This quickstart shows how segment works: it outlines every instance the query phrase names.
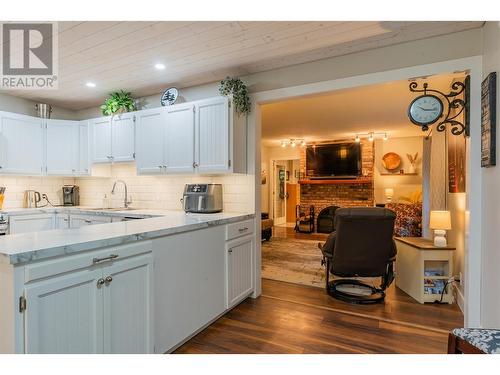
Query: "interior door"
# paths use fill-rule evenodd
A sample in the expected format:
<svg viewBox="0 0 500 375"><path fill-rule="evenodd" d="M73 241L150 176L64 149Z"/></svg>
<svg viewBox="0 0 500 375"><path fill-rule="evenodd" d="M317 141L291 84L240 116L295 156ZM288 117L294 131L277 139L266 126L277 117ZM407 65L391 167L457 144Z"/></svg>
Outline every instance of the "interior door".
<svg viewBox="0 0 500 375"><path fill-rule="evenodd" d="M164 131L166 120L164 109L152 109L154 110L141 111L137 113L136 136L136 156L137 174L142 175L160 174L163 173L165 163L164 152L165 145L164 140Z"/></svg>
<svg viewBox="0 0 500 375"><path fill-rule="evenodd" d="M275 225L280 225L286 223L286 199L287 195L286 188L286 162L280 161L275 161L274 164L273 192L273 217Z"/></svg>
<svg viewBox="0 0 500 375"><path fill-rule="evenodd" d="M194 115L194 105L178 105L167 110L165 127L165 160L167 173L186 173L194 171L194 147L195 141L194 134L195 130Z"/></svg>
<svg viewBox="0 0 500 375"><path fill-rule="evenodd" d="M92 162L97 163L110 162L112 154L111 151L111 117L106 117L93 120L91 125L92 133L92 138L91 142L92 148Z"/></svg>
<svg viewBox="0 0 500 375"><path fill-rule="evenodd" d="M79 122L75 121L57 120L50 119L46 121L46 171L48 175L73 175L77 174L79 159Z"/></svg>
<svg viewBox="0 0 500 375"><path fill-rule="evenodd" d="M286 186L287 197L286 200L286 219L287 223L295 223L296 217L295 219L295 214L296 206L298 203L298 185L295 183L288 183L287 181Z"/></svg>
<svg viewBox="0 0 500 375"><path fill-rule="evenodd" d="M25 288L25 295L27 302L27 308L25 312L25 353L52 353L56 354L73 353L102 353L103 348L102 311L103 302L102 295L102 287L97 286L97 281L102 275L102 269L97 269L68 274L30 285Z"/></svg>
<svg viewBox="0 0 500 375"><path fill-rule="evenodd" d="M112 136L111 134L112 143L111 147L113 160L114 162L133 161L135 158L135 123L133 114L124 114L113 117L112 124Z"/></svg>
<svg viewBox="0 0 500 375"><path fill-rule="evenodd" d="M108 281L103 289L104 293L104 353L112 353L117 354L140 353L144 354L153 352L153 338L152 329L153 325L152 304L152 255L149 254L117 262L110 266L103 268L103 278Z"/></svg>
<svg viewBox="0 0 500 375"><path fill-rule="evenodd" d="M42 174L44 137L42 120L38 118L10 113L0 112L0 173L6 173L32 175L38 175Z"/></svg>
<svg viewBox="0 0 500 375"><path fill-rule="evenodd" d="M230 146L229 141L229 107L227 98L221 97L222 98L210 99L196 106L196 151L197 167L199 172L226 172L230 170L229 161L229 150Z"/></svg>

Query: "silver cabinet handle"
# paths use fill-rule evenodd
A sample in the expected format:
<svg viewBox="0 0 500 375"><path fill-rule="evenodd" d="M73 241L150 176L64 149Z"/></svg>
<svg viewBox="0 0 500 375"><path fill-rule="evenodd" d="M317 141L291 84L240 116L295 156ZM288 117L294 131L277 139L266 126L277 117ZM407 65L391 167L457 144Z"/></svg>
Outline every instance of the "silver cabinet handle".
<svg viewBox="0 0 500 375"><path fill-rule="evenodd" d="M112 282L113 279L112 276L108 276L105 278L105 282L108 283Z"/></svg>
<svg viewBox="0 0 500 375"><path fill-rule="evenodd" d="M160 169L164 167L165 166L159 165L158 164L158 168L160 168Z"/></svg>
<svg viewBox="0 0 500 375"><path fill-rule="evenodd" d="M97 281L97 286L100 286L104 284L105 282L106 281L102 278L99 278Z"/></svg>
<svg viewBox="0 0 500 375"><path fill-rule="evenodd" d="M90 220L85 219L84 222L89 224L93 222Z"/></svg>
<svg viewBox="0 0 500 375"><path fill-rule="evenodd" d="M93 264L99 263L105 261L109 261L118 258L118 255L116 254L112 254L107 257L99 258L93 258L92 263L93 261Z"/></svg>
<svg viewBox="0 0 500 375"><path fill-rule="evenodd" d="M229 248L228 253L232 253L233 251L234 250L230 249Z"/></svg>
<svg viewBox="0 0 500 375"><path fill-rule="evenodd" d="M194 162L193 163L193 168L194 168L198 167L198 163Z"/></svg>
<svg viewBox="0 0 500 375"><path fill-rule="evenodd" d="M247 231L249 228L247 227L243 227L245 228L240 228L238 229L240 233Z"/></svg>

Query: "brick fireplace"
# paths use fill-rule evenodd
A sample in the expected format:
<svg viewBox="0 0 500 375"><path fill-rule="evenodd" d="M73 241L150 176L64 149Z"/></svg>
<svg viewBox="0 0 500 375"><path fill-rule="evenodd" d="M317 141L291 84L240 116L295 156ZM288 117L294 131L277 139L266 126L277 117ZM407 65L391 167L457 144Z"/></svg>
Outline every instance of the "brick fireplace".
<svg viewBox="0 0 500 375"><path fill-rule="evenodd" d="M373 182L374 160L374 143L364 139L361 141L362 151L362 171L363 177L356 180L345 181L341 180L334 181L330 180L314 180L309 183L306 181L301 181L300 186L300 205L315 205L315 216L314 220L316 224L318 215L323 209L332 206L345 207L374 206L374 186ZM301 152L301 160L300 165L301 171L301 175L305 175L306 157L305 148ZM332 141L324 143L334 143Z"/></svg>

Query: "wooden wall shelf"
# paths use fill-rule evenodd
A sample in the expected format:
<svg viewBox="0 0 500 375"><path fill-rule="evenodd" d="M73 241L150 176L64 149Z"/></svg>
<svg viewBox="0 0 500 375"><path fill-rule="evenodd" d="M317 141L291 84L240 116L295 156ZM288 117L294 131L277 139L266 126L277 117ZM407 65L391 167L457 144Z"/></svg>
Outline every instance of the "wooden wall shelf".
<svg viewBox="0 0 500 375"><path fill-rule="evenodd" d="M418 173L380 173L381 176L418 176Z"/></svg>
<svg viewBox="0 0 500 375"><path fill-rule="evenodd" d="M339 184L373 184L373 179L371 178L359 178L357 179L325 179L303 180L299 180L299 184L304 185L316 185Z"/></svg>

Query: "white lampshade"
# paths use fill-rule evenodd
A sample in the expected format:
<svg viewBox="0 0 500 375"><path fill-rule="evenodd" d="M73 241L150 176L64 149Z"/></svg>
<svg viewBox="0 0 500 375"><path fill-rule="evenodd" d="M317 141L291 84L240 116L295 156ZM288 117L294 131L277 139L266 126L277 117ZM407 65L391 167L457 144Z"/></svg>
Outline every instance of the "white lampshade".
<svg viewBox="0 0 500 375"><path fill-rule="evenodd" d="M450 230L451 228L451 216L449 211L431 211L430 214L430 218L429 227L430 229L445 230Z"/></svg>
<svg viewBox="0 0 500 375"><path fill-rule="evenodd" d="M394 197L394 192L393 188L386 188L385 191L385 197L388 199L392 199L393 195Z"/></svg>

